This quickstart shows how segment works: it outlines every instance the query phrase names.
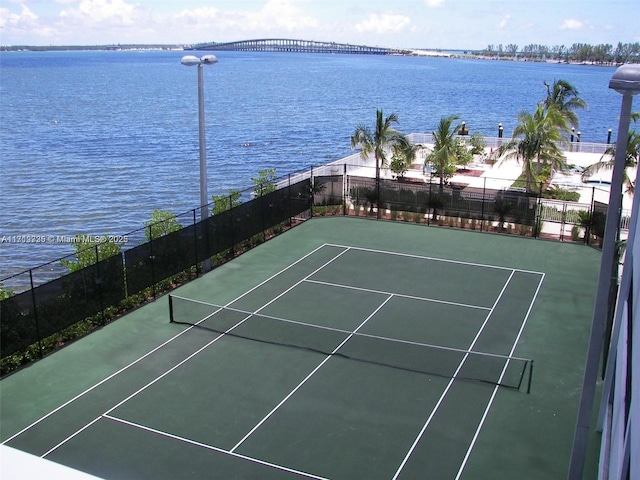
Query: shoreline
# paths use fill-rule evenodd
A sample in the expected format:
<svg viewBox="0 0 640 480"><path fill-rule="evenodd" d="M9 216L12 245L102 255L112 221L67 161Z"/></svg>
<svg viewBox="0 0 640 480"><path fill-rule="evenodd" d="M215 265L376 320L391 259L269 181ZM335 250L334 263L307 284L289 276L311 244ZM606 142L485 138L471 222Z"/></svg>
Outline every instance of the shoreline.
<svg viewBox="0 0 640 480"><path fill-rule="evenodd" d="M387 53L382 55L393 56L407 56L437 58L453 58L474 60L519 62L532 63L542 63L560 65L577 65L611 67L617 67L623 64L612 61L607 62L563 60L555 58L527 58L520 55L491 55L487 55L471 50L424 49L420 48L398 49L389 48ZM0 52L49 52L80 51L185 51L194 49L192 45L186 44L119 44L115 45L51 45L47 46L29 45L0 45ZM288 50L280 53L310 53L308 52ZM327 53L319 51L311 53ZM264 52L271 52L271 50L264 50ZM252 50L259 53L261 50Z"/></svg>

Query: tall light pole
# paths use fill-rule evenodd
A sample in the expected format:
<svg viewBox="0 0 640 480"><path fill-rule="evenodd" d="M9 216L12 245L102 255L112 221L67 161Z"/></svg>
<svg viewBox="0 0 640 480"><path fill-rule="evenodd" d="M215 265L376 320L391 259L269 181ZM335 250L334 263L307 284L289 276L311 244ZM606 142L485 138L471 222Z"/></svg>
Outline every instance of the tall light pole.
<svg viewBox="0 0 640 480"><path fill-rule="evenodd" d="M640 93L640 65L627 64L615 70L608 87L623 95L616 145L614 163L601 257L601 262L589 343L581 396L568 475L569 480L582 480L588 440L589 429L595 393L599 363L603 347L605 326L609 309L609 295L612 282L617 281L614 268L616 243L618 233L622 203L622 193L631 109L633 96Z"/></svg>
<svg viewBox="0 0 640 480"><path fill-rule="evenodd" d="M206 142L205 137L204 98L203 65L210 65L218 62L217 58L213 55L205 55L199 58L192 55L182 56L181 62L184 66L197 66L198 74L198 102L199 124L199 144L200 190L200 220L202 221L209 217L208 207L209 201L208 197L207 182ZM208 259L203 262L202 267L204 272L210 271L211 266L210 262Z"/></svg>
<svg viewBox="0 0 640 480"><path fill-rule="evenodd" d="M201 221L208 217L208 210L207 206L209 202L207 188L207 171L206 152L205 129L204 106L203 69L203 65L210 65L218 62L217 58L213 55L206 55L199 58L192 55L183 56L181 60L182 65L189 66L198 66L198 102L199 124L199 145L200 167L200 201L201 213L200 217Z"/></svg>

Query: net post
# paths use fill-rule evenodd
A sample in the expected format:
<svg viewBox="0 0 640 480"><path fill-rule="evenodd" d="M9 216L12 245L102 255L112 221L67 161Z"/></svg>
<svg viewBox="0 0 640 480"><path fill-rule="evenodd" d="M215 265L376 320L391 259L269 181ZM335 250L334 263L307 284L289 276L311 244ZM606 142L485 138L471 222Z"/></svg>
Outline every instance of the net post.
<svg viewBox="0 0 640 480"><path fill-rule="evenodd" d="M530 394L531 388L532 378L534 363L533 359L531 359L530 362L529 376L527 390L527 394Z"/></svg>
<svg viewBox="0 0 640 480"><path fill-rule="evenodd" d="M168 297L169 305L169 309L170 323L174 323L174 319L173 302L173 298L171 294L169 294Z"/></svg>
<svg viewBox="0 0 640 480"><path fill-rule="evenodd" d="M522 384L526 376L528 365L529 367L529 360L524 360L524 365L523 363L522 369L519 376L519 382L518 380L517 390L520 391L522 387ZM509 362L509 361L510 360L506 361Z"/></svg>

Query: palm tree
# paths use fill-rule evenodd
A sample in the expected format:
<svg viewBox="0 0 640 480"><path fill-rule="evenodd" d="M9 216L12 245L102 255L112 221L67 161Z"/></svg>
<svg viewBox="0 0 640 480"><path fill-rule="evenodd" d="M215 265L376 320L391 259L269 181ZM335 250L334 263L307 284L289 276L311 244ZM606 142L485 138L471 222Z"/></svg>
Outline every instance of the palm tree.
<svg viewBox="0 0 640 480"><path fill-rule="evenodd" d="M440 180L440 189L443 190L445 179L452 174L453 167L457 161L457 140L455 135L461 125L452 126L455 121L460 117L454 115L447 117L442 117L436 130L432 132L434 140L434 147L432 152L425 158L425 165L429 163L433 165Z"/></svg>
<svg viewBox="0 0 640 480"><path fill-rule="evenodd" d="M567 141L561 133L569 131L566 119L554 105L546 108L540 103L533 114L525 111L521 112L518 117L518 123L509 142L499 147L494 155L498 158L508 159L513 158L523 163L527 191L532 191L532 186L537 177L542 171L543 166L548 166L554 170L566 170L566 161L559 144Z"/></svg>
<svg viewBox="0 0 640 480"><path fill-rule="evenodd" d="M376 116L376 124L373 133L365 124L358 125L350 140L352 149L357 147L361 147L361 156L366 159L373 153L375 159L376 169L376 196L379 205L380 183L380 169L387 166L388 163L387 158L388 152L396 147L403 148L409 143L405 135L393 128L393 124L399 123L397 114L393 113L385 118L382 110L378 108ZM378 207L378 215L381 211Z"/></svg>
<svg viewBox="0 0 640 480"><path fill-rule="evenodd" d="M593 217L591 212L586 210L582 210L578 212L578 224L579 228L581 228L583 232L583 237L586 244L589 240L590 231L592 224Z"/></svg>
<svg viewBox="0 0 640 480"><path fill-rule="evenodd" d="M544 82L547 92L547 96L542 102L545 109L555 107L565 118L569 124L577 129L579 122L575 109L583 109L587 107L586 102L580 98L578 90L570 83L564 80L557 80L550 86L546 81Z"/></svg>
<svg viewBox="0 0 640 480"><path fill-rule="evenodd" d="M631 129L628 134L627 149L625 159L625 168L623 181L627 188L627 192L633 194L635 189L634 181L628 176L628 168L637 167L640 156L640 132ZM595 173L602 170L612 170L615 162L615 144L611 144L605 151L599 162L589 166L582 173L582 179L585 180ZM631 116L634 122L640 120L640 112L634 112Z"/></svg>
<svg viewBox="0 0 640 480"><path fill-rule="evenodd" d="M504 229L504 225L506 221L506 217L510 214L514 207L512 203L506 200L502 199L495 199L494 210L497 215L498 214L499 231L502 232Z"/></svg>

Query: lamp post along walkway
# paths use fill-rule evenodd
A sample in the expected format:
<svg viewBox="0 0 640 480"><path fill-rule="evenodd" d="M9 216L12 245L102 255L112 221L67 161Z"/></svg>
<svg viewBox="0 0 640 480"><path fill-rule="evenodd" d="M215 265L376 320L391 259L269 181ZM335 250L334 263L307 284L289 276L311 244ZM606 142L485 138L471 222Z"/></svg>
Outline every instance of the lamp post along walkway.
<svg viewBox="0 0 640 480"><path fill-rule="evenodd" d="M202 221L209 217L208 207L209 201L208 197L207 180L206 144L205 135L204 98L203 65L211 65L218 62L217 58L213 55L205 55L199 58L192 55L183 56L181 60L182 65L189 66L197 66L198 74L198 105L199 127L199 159L200 181L200 220ZM203 263L202 267L204 272L210 271L211 266L210 262L207 258Z"/></svg>

